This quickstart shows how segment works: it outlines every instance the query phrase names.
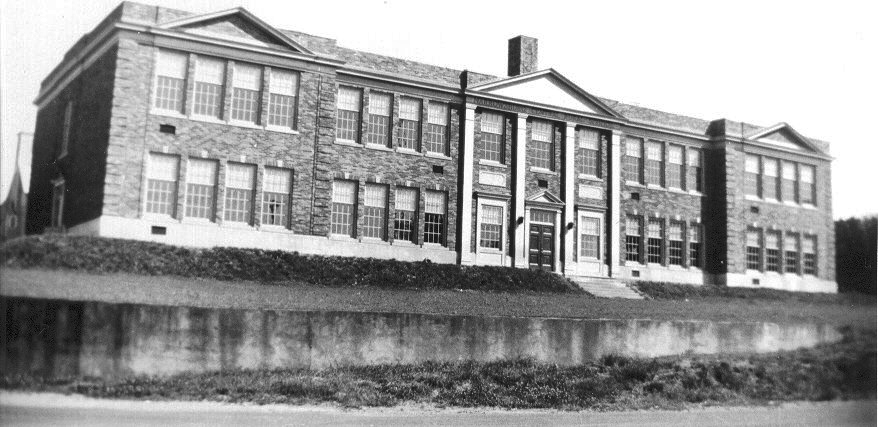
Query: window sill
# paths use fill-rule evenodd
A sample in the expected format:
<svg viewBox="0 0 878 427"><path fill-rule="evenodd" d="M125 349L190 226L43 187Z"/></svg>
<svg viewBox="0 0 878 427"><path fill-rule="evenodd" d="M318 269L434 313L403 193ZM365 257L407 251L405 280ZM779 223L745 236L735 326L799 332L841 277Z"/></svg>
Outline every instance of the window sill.
<svg viewBox="0 0 878 427"><path fill-rule="evenodd" d="M206 123L228 125L243 128L268 131L295 135L299 135L299 131L291 128L268 125L263 126L250 122L231 120L226 121L212 116L206 116L193 114L189 115L182 114L178 112L165 110L151 109L148 114L157 116L161 116L187 120L197 121Z"/></svg>
<svg viewBox="0 0 878 427"><path fill-rule="evenodd" d="M182 221L169 215L150 213L145 213L142 215L142 219L147 221L164 223L167 224L178 224Z"/></svg>
<svg viewBox="0 0 878 427"><path fill-rule="evenodd" d="M363 148L363 145L360 144L352 140L340 139L336 139L334 142L335 144L340 145Z"/></svg>
<svg viewBox="0 0 878 427"><path fill-rule="evenodd" d="M230 120L227 124L239 127L254 129L264 129L265 127L257 124L253 122L240 121L236 120Z"/></svg>
<svg viewBox="0 0 878 427"><path fill-rule="evenodd" d="M293 231L283 226L269 225L261 225L256 229L259 231L282 234L294 234Z"/></svg>
<svg viewBox="0 0 878 427"><path fill-rule="evenodd" d="M361 243L375 245L390 245L390 243L380 238L368 237L362 237L360 240Z"/></svg>
<svg viewBox="0 0 878 427"><path fill-rule="evenodd" d="M396 148L395 152L402 154L416 156L423 156L423 154L415 150L406 148Z"/></svg>
<svg viewBox="0 0 878 427"><path fill-rule="evenodd" d="M636 181L625 181L625 185L628 186L633 187L644 188L646 187L642 184Z"/></svg>
<svg viewBox="0 0 878 427"><path fill-rule="evenodd" d="M630 261L626 260L624 266L629 267L640 267L638 268L646 267L646 265L637 261Z"/></svg>
<svg viewBox="0 0 878 427"><path fill-rule="evenodd" d="M394 152L393 151L392 149L380 144L368 143L366 145L365 143L365 148L378 151L390 152Z"/></svg>
<svg viewBox="0 0 878 427"><path fill-rule="evenodd" d="M504 253L503 251L498 249L488 248L479 247L478 249L478 253L482 254L497 255L501 255Z"/></svg>
<svg viewBox="0 0 878 427"><path fill-rule="evenodd" d="M445 245L436 243L423 243L422 246L425 249L437 250L444 249L448 249Z"/></svg>
<svg viewBox="0 0 878 427"><path fill-rule="evenodd" d="M222 227L233 229L251 230L255 230L257 228L247 223L239 222L226 221L221 224Z"/></svg>
<svg viewBox="0 0 878 427"><path fill-rule="evenodd" d="M558 172L543 168L537 167L531 167L529 170L534 173L558 176Z"/></svg>
<svg viewBox="0 0 878 427"><path fill-rule="evenodd" d="M180 220L181 225L182 224L205 225L211 225L215 226L219 225L216 222L206 218L201 218L185 217Z"/></svg>
<svg viewBox="0 0 878 427"><path fill-rule="evenodd" d="M583 174L582 173L578 174L578 179L583 179L593 181L603 182L603 179L595 175Z"/></svg>
<svg viewBox="0 0 878 427"><path fill-rule="evenodd" d="M646 188L656 190L666 190L665 188L659 185L655 184L648 184L647 183Z"/></svg>
<svg viewBox="0 0 878 427"><path fill-rule="evenodd" d="M430 158L446 160L451 160L451 157L440 153L426 152L424 157Z"/></svg>
<svg viewBox="0 0 878 427"><path fill-rule="evenodd" d="M506 169L508 168L508 166L499 162L495 161L487 160L483 159L479 159L478 162L479 165L487 166Z"/></svg>
<svg viewBox="0 0 878 427"><path fill-rule="evenodd" d="M197 115L193 115L189 116L188 119L195 120L208 123L219 124L231 124L223 120L212 116L207 116Z"/></svg>
<svg viewBox="0 0 878 427"><path fill-rule="evenodd" d="M702 197L704 196L704 193L700 191L694 190L690 190L689 189L688 194L695 196Z"/></svg>
<svg viewBox="0 0 878 427"><path fill-rule="evenodd" d="M327 237L329 240L342 241L355 243L359 241L358 240L348 235L329 234Z"/></svg>
<svg viewBox="0 0 878 427"><path fill-rule="evenodd" d="M410 241L402 240L396 241L398 240L393 240L395 241L390 242L390 245L395 246L405 247L412 248L416 248L420 246L415 243Z"/></svg>
<svg viewBox="0 0 878 427"><path fill-rule="evenodd" d="M188 119L187 116L177 111L169 110L151 109L149 112L150 114L175 118L182 119Z"/></svg>
<svg viewBox="0 0 878 427"><path fill-rule="evenodd" d="M289 134L295 135L299 135L299 131L295 129L289 128L270 125L266 125L264 129L270 131Z"/></svg>

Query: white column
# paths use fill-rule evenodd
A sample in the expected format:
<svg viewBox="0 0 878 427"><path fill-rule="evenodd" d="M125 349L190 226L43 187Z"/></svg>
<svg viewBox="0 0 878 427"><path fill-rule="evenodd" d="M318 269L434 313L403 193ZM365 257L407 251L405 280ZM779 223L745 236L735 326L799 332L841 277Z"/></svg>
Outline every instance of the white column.
<svg viewBox="0 0 878 427"><path fill-rule="evenodd" d="M562 181L564 186L564 200L563 221L561 225L561 230L564 249L563 271L565 275L572 274L575 270L575 263L574 243L575 227L568 230L568 224L575 223L575 188L577 179L574 165L575 147L575 129L574 124L568 123L565 130L563 177Z"/></svg>
<svg viewBox="0 0 878 427"><path fill-rule="evenodd" d="M621 187L621 157L622 133L618 131L613 131L612 138L610 145L608 188L607 192L609 199L609 234L608 238L610 243L609 258L609 273L610 277L618 277L620 272L620 228L621 214L620 209Z"/></svg>
<svg viewBox="0 0 878 427"><path fill-rule="evenodd" d="M515 177L515 188L513 196L514 209L514 213L513 223L515 227L514 252L514 266L521 268L528 268L526 240L528 231L526 227L525 199L526 195L525 190L526 162L526 129L527 115L519 113L517 116L516 126L514 175ZM519 218L523 219L519 224Z"/></svg>
<svg viewBox="0 0 878 427"><path fill-rule="evenodd" d="M459 240L460 242L460 264L472 264L474 261L474 255L471 250L472 236L472 222L473 184L474 140L475 111L476 105L466 103L464 130L460 144L462 150L463 164L461 175L462 185L460 197L461 203L461 215L459 219L461 224Z"/></svg>

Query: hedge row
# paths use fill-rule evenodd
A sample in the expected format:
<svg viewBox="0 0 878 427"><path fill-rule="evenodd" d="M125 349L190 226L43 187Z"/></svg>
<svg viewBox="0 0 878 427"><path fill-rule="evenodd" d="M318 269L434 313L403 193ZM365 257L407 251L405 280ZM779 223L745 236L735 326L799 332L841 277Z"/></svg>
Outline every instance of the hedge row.
<svg viewBox="0 0 878 427"><path fill-rule="evenodd" d="M695 286L662 282L653 282L641 281L634 284L639 291L653 299L674 300L685 300L711 298L753 299L787 301L798 301L810 303L847 303L854 299L863 297L859 295L815 293L796 292L764 288L747 288L710 285Z"/></svg>
<svg viewBox="0 0 878 427"><path fill-rule="evenodd" d="M209 278L224 280L249 280L263 282L299 281L317 285L354 287L369 286L388 288L445 289L461 289L494 291L583 292L573 283L558 275L541 271L503 267L465 266L432 263L428 261L416 262L328 256L303 255L293 252L232 248L227 247L204 249L181 247L149 242L82 236L54 235L49 234L16 239L4 244L0 253L5 267L69 269L100 273L120 272L147 275L168 275Z"/></svg>

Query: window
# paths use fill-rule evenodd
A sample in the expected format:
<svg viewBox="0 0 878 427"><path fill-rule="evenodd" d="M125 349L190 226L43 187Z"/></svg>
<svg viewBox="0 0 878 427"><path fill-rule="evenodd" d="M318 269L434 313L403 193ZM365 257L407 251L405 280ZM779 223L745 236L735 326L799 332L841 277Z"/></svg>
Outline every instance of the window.
<svg viewBox="0 0 878 427"><path fill-rule="evenodd" d="M357 183L354 181L345 181L338 180L333 181L332 192L332 204L330 234L355 237L356 225L356 216L355 211L357 196Z"/></svg>
<svg viewBox="0 0 878 427"><path fill-rule="evenodd" d="M778 161L774 159L764 159L763 164L763 198L777 200L778 198Z"/></svg>
<svg viewBox="0 0 878 427"><path fill-rule="evenodd" d="M600 255L600 219L587 217L582 217L580 224L580 254L582 258L599 259Z"/></svg>
<svg viewBox="0 0 878 427"><path fill-rule="evenodd" d="M796 167L795 163L783 161L781 167L781 200L794 202L797 201L796 190Z"/></svg>
<svg viewBox="0 0 878 427"><path fill-rule="evenodd" d="M254 187L255 175L256 169L254 165L250 165L234 163L228 163L226 174L225 203L224 206L224 221L235 222L250 224L252 219Z"/></svg>
<svg viewBox="0 0 878 427"><path fill-rule="evenodd" d="M416 234L416 223L415 221L418 203L418 190L413 188L396 188L395 198L394 240L407 241L414 242Z"/></svg>
<svg viewBox="0 0 878 427"><path fill-rule="evenodd" d="M183 110L184 98L186 90L185 85L188 63L188 55L182 53L160 50L157 59L155 88L154 107L157 109L170 111L182 114Z"/></svg>
<svg viewBox="0 0 878 427"><path fill-rule="evenodd" d="M553 138L553 125L549 122L536 120L532 122L532 133L529 153L531 157L533 167L549 170L553 170L553 159L554 155Z"/></svg>
<svg viewBox="0 0 878 427"><path fill-rule="evenodd" d="M504 133L505 121L502 115L493 113L486 112L481 114L481 127L483 143L482 152L482 159L500 163L504 163L504 152L505 142Z"/></svg>
<svg viewBox="0 0 878 427"><path fill-rule="evenodd" d="M685 178L684 174L683 159L683 147L675 145L669 145L668 150L668 161L666 173L666 178L667 186L671 188L682 189L683 187L682 183Z"/></svg>
<svg viewBox="0 0 878 427"><path fill-rule="evenodd" d="M296 129L297 111L297 99L299 80L299 75L294 72L276 69L271 69L269 83L268 125L292 129Z"/></svg>
<svg viewBox="0 0 878 427"><path fill-rule="evenodd" d="M425 191L425 211L424 234L424 243L431 243L445 245L445 228L446 206L446 196L444 192L432 191Z"/></svg>
<svg viewBox="0 0 878 427"><path fill-rule="evenodd" d="M693 267L702 267L702 240L703 228L701 224L695 223L691 223L689 226L688 236L689 240L689 265Z"/></svg>
<svg viewBox="0 0 878 427"><path fill-rule="evenodd" d="M480 234L479 246L482 248L501 250L503 215L503 207L499 206L483 204L481 205Z"/></svg>
<svg viewBox="0 0 878 427"><path fill-rule="evenodd" d="M623 167L624 180L631 182L640 182L640 172L642 164L642 139L638 138L626 137L625 142L625 155Z"/></svg>
<svg viewBox="0 0 878 427"><path fill-rule="evenodd" d="M63 218L64 202L66 190L66 183L63 177L52 181L53 186L51 212L51 226L55 228L63 228Z"/></svg>
<svg viewBox="0 0 878 427"><path fill-rule="evenodd" d="M389 147L391 124L391 114L392 98L390 94L370 92L369 97L369 122L366 143Z"/></svg>
<svg viewBox="0 0 878 427"><path fill-rule="evenodd" d="M579 173L594 176L599 176L599 171L600 134L597 130L581 128L577 130L576 137L579 148L579 158L577 164L579 168Z"/></svg>
<svg viewBox="0 0 878 427"><path fill-rule="evenodd" d="M676 265L683 266L683 223L679 222L670 222L668 230L668 261L670 265Z"/></svg>
<svg viewBox="0 0 878 427"><path fill-rule="evenodd" d="M663 223L661 219L657 218L649 218L647 225L647 263L662 263L663 227Z"/></svg>
<svg viewBox="0 0 878 427"><path fill-rule="evenodd" d="M220 60L208 58L198 57L196 61L193 114L202 116L206 116L219 119L222 118L223 92L223 88L225 72L225 62Z"/></svg>
<svg viewBox="0 0 878 427"><path fill-rule="evenodd" d="M259 118L259 107L261 103L260 98L262 82L262 68L256 66L236 63L234 66L232 102L231 111L231 119L233 120L251 123L257 123Z"/></svg>
<svg viewBox="0 0 878 427"><path fill-rule="evenodd" d="M760 190L761 186L760 163L760 158L755 155L746 155L745 160L745 195L760 197L761 194Z"/></svg>
<svg viewBox="0 0 878 427"><path fill-rule="evenodd" d="M147 176L146 212L154 214L166 215L170 217L174 217L176 213L177 195L177 187L179 160L177 156L157 153L149 153Z"/></svg>
<svg viewBox="0 0 878 427"><path fill-rule="evenodd" d="M767 231L765 237L765 268L767 271L780 272L780 232L774 231Z"/></svg>
<svg viewBox="0 0 878 427"><path fill-rule="evenodd" d="M416 151L420 151L419 143L420 139L421 101L416 99L402 97L400 100L400 113L398 143L398 147Z"/></svg>
<svg viewBox="0 0 878 427"><path fill-rule="evenodd" d="M366 184L365 187L363 217L364 221L363 230L363 237L375 238L385 240L385 231L387 203L387 186L378 184Z"/></svg>
<svg viewBox="0 0 878 427"><path fill-rule="evenodd" d="M646 145L646 159L644 172L644 176L646 184L662 186L662 169L663 147L661 142L648 141Z"/></svg>
<svg viewBox="0 0 878 427"><path fill-rule="evenodd" d="M792 233L786 233L784 240L784 264L785 266L784 271L787 273L798 273L799 251L799 238L798 234Z"/></svg>
<svg viewBox="0 0 878 427"><path fill-rule="evenodd" d="M810 235L812 236L806 235L802 242L802 248L803 258L802 260L803 274L816 275L817 269L816 259L817 244L817 240L816 236Z"/></svg>
<svg viewBox="0 0 878 427"><path fill-rule="evenodd" d="M345 87L339 87L337 103L337 139L352 142L358 142L361 104L361 90Z"/></svg>
<svg viewBox="0 0 878 427"><path fill-rule="evenodd" d="M642 233L642 226L640 218L633 216L627 216L626 221L626 261L640 261L640 253Z"/></svg>
<svg viewBox="0 0 878 427"><path fill-rule="evenodd" d="M746 239L746 268L752 270L760 270L762 262L761 250L762 244L761 230L751 228L747 230Z"/></svg>
<svg viewBox="0 0 878 427"><path fill-rule="evenodd" d="M688 190L693 190L699 192L703 192L703 172L702 174L703 163L701 150L697 149L687 149L688 156L687 179L686 185Z"/></svg>
<svg viewBox="0 0 878 427"><path fill-rule="evenodd" d="M426 151L444 155L448 152L447 148L448 118L448 105L443 103L434 103L432 102L428 104L428 123L426 145Z"/></svg>
<svg viewBox="0 0 878 427"><path fill-rule="evenodd" d="M213 160L199 159L189 159L186 174L186 203L185 216L193 218L201 218L213 220L214 216L214 206L217 169L217 162Z"/></svg>
<svg viewBox="0 0 878 427"><path fill-rule="evenodd" d="M73 104L72 101L67 101L64 112L61 143L59 149L58 157L64 157L68 152L72 121Z"/></svg>
<svg viewBox="0 0 878 427"><path fill-rule="evenodd" d="M263 183L263 200L261 225L266 226L278 226L289 228L290 226L288 218L289 217L292 171L285 169L270 167L266 167L264 172Z"/></svg>
<svg viewBox="0 0 878 427"><path fill-rule="evenodd" d="M815 166L803 165L800 168L800 201L804 204L815 204L816 198L815 175Z"/></svg>

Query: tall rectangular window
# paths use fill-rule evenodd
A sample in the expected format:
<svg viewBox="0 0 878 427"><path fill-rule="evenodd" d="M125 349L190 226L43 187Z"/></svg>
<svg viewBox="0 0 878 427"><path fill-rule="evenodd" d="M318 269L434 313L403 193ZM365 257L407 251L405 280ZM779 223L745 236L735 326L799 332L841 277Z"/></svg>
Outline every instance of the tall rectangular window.
<svg viewBox="0 0 878 427"><path fill-rule="evenodd" d="M786 233L784 240L784 264L785 266L784 271L787 273L792 273L797 274L799 271L798 262L799 264L799 235L795 233Z"/></svg>
<svg viewBox="0 0 878 427"><path fill-rule="evenodd" d="M642 235L642 224L639 217L629 215L626 218L626 261L634 261L639 262L640 258Z"/></svg>
<svg viewBox="0 0 878 427"><path fill-rule="evenodd" d="M600 145L600 134L597 130L591 129L581 128L576 131L577 146L579 146L577 166L579 167L579 173L599 177Z"/></svg>
<svg viewBox="0 0 878 427"><path fill-rule="evenodd" d="M220 119L222 118L223 94L223 88L225 76L225 61L211 58L202 57L198 57L196 61L193 110L193 114Z"/></svg>
<svg viewBox="0 0 878 427"><path fill-rule="evenodd" d="M669 145L668 150L668 162L666 172L666 178L667 186L671 188L682 189L683 187L684 174L683 157L683 147L676 145Z"/></svg>
<svg viewBox="0 0 878 427"><path fill-rule="evenodd" d="M624 180L631 182L641 182L640 175L641 177L642 157L642 138L625 137L625 154L623 168Z"/></svg>
<svg viewBox="0 0 878 427"><path fill-rule="evenodd" d="M688 232L689 248L689 265L693 267L701 268L703 262L702 257L703 225L696 223L690 223Z"/></svg>
<svg viewBox="0 0 878 427"><path fill-rule="evenodd" d="M810 235L805 235L802 244L802 252L803 256L802 263L803 274L816 275L817 269L817 240L816 236Z"/></svg>
<svg viewBox="0 0 878 427"><path fill-rule="evenodd" d="M796 189L796 166L794 162L783 161L781 168L781 200L794 202L797 201Z"/></svg>
<svg viewBox="0 0 878 427"><path fill-rule="evenodd" d="M482 159L500 163L504 163L504 142L505 138L504 135L505 121L502 115L488 112L481 113L481 128L483 144L482 149Z"/></svg>
<svg viewBox="0 0 878 427"><path fill-rule="evenodd" d="M546 121L534 120L532 123L531 141L529 153L531 157L531 162L534 167L549 170L554 170L553 159L554 161L553 127L551 123Z"/></svg>
<svg viewBox="0 0 878 427"><path fill-rule="evenodd" d="M386 185L376 184L366 184L365 187L363 217L364 221L363 230L363 237L375 238L385 240L385 234L387 215L386 216L387 204L387 193L388 189Z"/></svg>
<svg viewBox="0 0 878 427"><path fill-rule="evenodd" d="M703 162L701 149L687 149L687 161L688 165L687 170L687 179L686 186L687 190L693 190L699 192L703 192Z"/></svg>
<svg viewBox="0 0 878 427"><path fill-rule="evenodd" d="M501 250L503 215L503 206L486 205L481 205L480 232L479 246L482 248Z"/></svg>
<svg viewBox="0 0 878 427"><path fill-rule="evenodd" d="M669 225L668 230L668 261L670 265L676 265L683 266L683 253L684 249L683 244L683 232L684 228L681 222L672 221Z"/></svg>
<svg viewBox="0 0 878 427"><path fill-rule="evenodd" d="M185 83L188 65L188 55L183 53L174 52L165 50L159 50L156 68L156 75L154 105L155 109L170 111L182 114L185 94Z"/></svg>
<svg viewBox="0 0 878 427"><path fill-rule="evenodd" d="M644 172L644 176L646 184L662 186L662 181L663 146L661 142L648 141L646 145L646 158Z"/></svg>
<svg viewBox="0 0 878 427"><path fill-rule="evenodd" d="M416 224L418 201L418 190L414 188L396 188L395 197L394 239L400 241L407 241L414 242L416 235Z"/></svg>
<svg viewBox="0 0 878 427"><path fill-rule="evenodd" d="M51 226L55 228L63 228L63 217L64 203L66 191L66 184L64 178L60 178L52 182L53 186L51 212Z"/></svg>
<svg viewBox="0 0 878 427"><path fill-rule="evenodd" d="M369 94L369 119L367 137L366 139L367 143L388 147L390 147L391 115L392 101L392 96L389 94L371 91Z"/></svg>
<svg viewBox="0 0 878 427"><path fill-rule="evenodd" d="M428 105L428 120L427 137L425 145L426 151L446 155L448 152L447 144L448 124L448 104L431 102Z"/></svg>
<svg viewBox="0 0 878 427"><path fill-rule="evenodd" d="M761 197L761 183L760 160L759 156L755 155L751 155L747 154L745 158L745 194L748 195L757 197Z"/></svg>
<svg viewBox="0 0 878 427"><path fill-rule="evenodd" d="M763 197L769 199L778 200L778 161L775 159L765 158L763 164Z"/></svg>
<svg viewBox="0 0 878 427"><path fill-rule="evenodd" d="M254 187L256 167L252 165L233 163L228 163L226 174L226 181L224 211L224 221L235 222L250 224L252 222L253 210Z"/></svg>
<svg viewBox="0 0 878 427"><path fill-rule="evenodd" d="M217 170L217 162L213 160L189 158L186 174L186 203L185 216L192 218L201 218L210 220L214 220L214 214Z"/></svg>
<svg viewBox="0 0 878 427"><path fill-rule="evenodd" d="M600 256L600 219L596 218L584 217L581 218L580 241L580 256L584 258L593 259L598 259Z"/></svg>
<svg viewBox="0 0 878 427"><path fill-rule="evenodd" d="M72 124L73 102L68 100L65 106L62 128L62 135L58 155L59 158L65 156L68 152Z"/></svg>
<svg viewBox="0 0 878 427"><path fill-rule="evenodd" d="M332 188L332 205L330 231L331 234L351 237L355 237L356 227L356 214L355 210L357 202L357 183L354 181L334 180Z"/></svg>
<svg viewBox="0 0 878 427"><path fill-rule="evenodd" d="M445 246L446 210L446 196L445 192L426 190L425 196L424 243L433 243Z"/></svg>
<svg viewBox="0 0 878 427"><path fill-rule="evenodd" d="M419 146L421 127L421 101L416 99L403 97L400 100L399 130L398 139L398 147L416 151L421 151Z"/></svg>
<svg viewBox="0 0 878 427"><path fill-rule="evenodd" d="M261 225L266 226L278 226L289 228L290 199L292 179L292 171L288 169L284 169L272 167L266 167L264 172L263 185L263 193L262 216Z"/></svg>
<svg viewBox="0 0 878 427"><path fill-rule="evenodd" d="M765 235L765 268L767 271L780 272L780 232L776 231L767 231Z"/></svg>
<svg viewBox="0 0 878 427"><path fill-rule="evenodd" d="M238 121L250 123L257 123L259 119L259 108L261 104L262 72L262 67L245 64L235 63L233 73L233 87L231 113L231 119Z"/></svg>
<svg viewBox="0 0 878 427"><path fill-rule="evenodd" d="M268 125L292 129L296 129L297 111L297 98L299 82L299 74L294 72L272 68L269 77Z"/></svg>
<svg viewBox="0 0 878 427"><path fill-rule="evenodd" d="M760 270L762 262L762 241L761 230L749 228L746 233L746 268L752 270Z"/></svg>
<svg viewBox="0 0 878 427"><path fill-rule="evenodd" d="M154 153L150 153L147 168L147 184L146 205L145 209L147 213L166 215L170 217L174 217L176 213L177 195L177 187L179 164L179 157L172 155Z"/></svg>
<svg viewBox="0 0 878 427"><path fill-rule="evenodd" d="M663 241L663 221L658 218L649 218L647 225L647 263L662 263Z"/></svg>
<svg viewBox="0 0 878 427"><path fill-rule="evenodd" d="M337 139L350 142L358 142L359 138L360 115L361 109L361 91L358 89L340 86L338 91L337 104Z"/></svg>
<svg viewBox="0 0 878 427"><path fill-rule="evenodd" d="M815 167L810 165L801 165L800 170L800 199L801 203L814 205L816 200L815 171Z"/></svg>

